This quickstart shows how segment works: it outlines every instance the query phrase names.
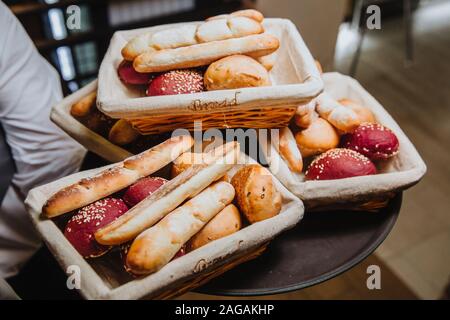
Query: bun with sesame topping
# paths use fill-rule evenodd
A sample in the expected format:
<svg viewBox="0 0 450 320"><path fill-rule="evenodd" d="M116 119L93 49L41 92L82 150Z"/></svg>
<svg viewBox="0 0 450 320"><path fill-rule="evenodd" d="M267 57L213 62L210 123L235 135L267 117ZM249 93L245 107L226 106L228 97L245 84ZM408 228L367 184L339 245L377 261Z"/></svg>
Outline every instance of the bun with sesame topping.
<svg viewBox="0 0 450 320"><path fill-rule="evenodd" d="M343 148L336 148L327 151L319 156L311 163L306 172L305 175L306 180L330 180L346 178L360 176L376 174L377 172L375 165L366 157L355 151Z"/></svg>
<svg viewBox="0 0 450 320"><path fill-rule="evenodd" d="M148 97L149 96L169 95L184 94L195 93L204 91L203 76L201 72L194 70L174 70L172 71L166 72L154 78L149 85L146 93Z"/></svg>
<svg viewBox="0 0 450 320"><path fill-rule="evenodd" d="M97 257L106 253L110 248L110 246L105 246L96 242L94 234L99 228L106 225L125 213L129 209L121 199L111 198L105 198L80 209L68 222L64 230L64 235L77 251L85 258L90 258Z"/></svg>
<svg viewBox="0 0 450 320"><path fill-rule="evenodd" d="M398 152L399 142L395 134L391 130L380 124L368 123L362 124L351 133L342 137L342 146L358 152L364 155L374 161L387 159L393 156Z"/></svg>

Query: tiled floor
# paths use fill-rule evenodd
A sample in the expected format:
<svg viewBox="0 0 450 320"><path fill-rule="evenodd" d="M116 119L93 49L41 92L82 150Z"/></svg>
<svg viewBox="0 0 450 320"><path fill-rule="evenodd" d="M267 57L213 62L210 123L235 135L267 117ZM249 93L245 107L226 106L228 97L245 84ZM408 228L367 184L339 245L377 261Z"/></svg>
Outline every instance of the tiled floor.
<svg viewBox="0 0 450 320"><path fill-rule="evenodd" d="M450 137L450 2L436 0L423 7L415 13L415 28L414 32L415 50L414 63L406 68L404 61L404 52L402 26L402 20L390 21L382 24L382 30L369 32L364 45L356 77L385 107L394 117L415 145L427 164L428 171L424 179L416 186L406 192L399 220L388 238L376 253L419 297L430 299L440 297L444 288L450 280L450 154L449 147ZM337 69L347 73L349 61L349 51L338 49Z"/></svg>

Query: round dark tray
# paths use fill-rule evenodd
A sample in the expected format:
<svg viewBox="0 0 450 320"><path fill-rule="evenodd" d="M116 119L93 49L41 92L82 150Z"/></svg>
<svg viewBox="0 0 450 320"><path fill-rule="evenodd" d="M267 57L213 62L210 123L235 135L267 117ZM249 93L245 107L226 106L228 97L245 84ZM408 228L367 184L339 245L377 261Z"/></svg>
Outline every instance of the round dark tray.
<svg viewBox="0 0 450 320"><path fill-rule="evenodd" d="M394 225L400 210L403 195L399 193L389 202L387 207L378 212L334 211L318 212L306 212L303 219L297 226L281 235L272 241L265 252L256 259L245 263L212 280L194 291L208 294L238 296L263 295L283 293L308 287L335 277L359 263L372 253L385 239Z"/></svg>

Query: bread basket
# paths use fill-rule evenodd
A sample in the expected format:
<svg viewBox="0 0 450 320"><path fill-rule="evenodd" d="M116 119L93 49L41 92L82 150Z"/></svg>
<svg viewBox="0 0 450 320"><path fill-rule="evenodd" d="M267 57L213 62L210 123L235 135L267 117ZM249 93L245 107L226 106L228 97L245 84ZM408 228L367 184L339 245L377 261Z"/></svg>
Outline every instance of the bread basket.
<svg viewBox="0 0 450 320"><path fill-rule="evenodd" d="M277 235L287 229L292 227L302 219L304 209L302 202L291 193L274 177L274 181L283 198L283 203L281 211L277 216L248 226L233 234L215 241L172 261L157 272L141 278L134 278L125 272L120 259L116 259L112 253L99 258L85 260L72 246L64 236L61 230L53 220L41 218L41 208L48 198L56 191L82 178L91 177L106 167L80 172L34 189L30 191L25 203L32 220L43 239L65 272L71 265L79 268L81 279L80 293L87 299L129 299L152 298L167 298L179 295L198 286L238 264L255 257L262 252L269 241ZM248 163L254 162L244 155L241 156ZM241 165L236 165L231 171L236 169Z"/></svg>
<svg viewBox="0 0 450 320"><path fill-rule="evenodd" d="M132 155L130 152L112 143L97 133L88 128L70 114L71 106L85 96L92 92L97 90L97 80L94 80L83 88L66 97L52 108L50 116L51 120L61 128L69 135L90 151L100 156L110 162L118 162Z"/></svg>
<svg viewBox="0 0 450 320"><path fill-rule="evenodd" d="M371 210L384 206L395 193L408 188L420 181L426 171L426 166L416 149L400 127L376 99L367 92L356 80L338 73L325 73L323 77L326 92L336 99L347 98L359 102L372 110L378 122L394 131L400 143L399 153L388 161L382 163L378 174L374 175L348 178L338 180L304 181L303 174L297 174L290 171L286 163L272 146L264 145L262 149L265 154L272 172L287 188L304 202L307 209L322 209L339 208Z"/></svg>
<svg viewBox="0 0 450 320"><path fill-rule="evenodd" d="M118 31L113 36L108 50L104 58L99 71L98 106L101 111L114 118L126 118L142 134L153 134L172 131L178 128L193 129L195 120L202 121L203 129L214 128L275 128L285 126L294 114L297 104L306 103L321 92L323 84L316 66L310 53L293 23L285 19L270 19L264 19L263 26L267 32L276 36L280 41L280 47L276 52L276 62L269 74L273 85L269 87L245 88L239 89L210 91L198 93L166 96L143 97L144 93L123 85L117 74L117 68L122 60L120 51L127 41L138 34L162 30L170 27L186 25L186 23L173 24L126 31Z"/></svg>

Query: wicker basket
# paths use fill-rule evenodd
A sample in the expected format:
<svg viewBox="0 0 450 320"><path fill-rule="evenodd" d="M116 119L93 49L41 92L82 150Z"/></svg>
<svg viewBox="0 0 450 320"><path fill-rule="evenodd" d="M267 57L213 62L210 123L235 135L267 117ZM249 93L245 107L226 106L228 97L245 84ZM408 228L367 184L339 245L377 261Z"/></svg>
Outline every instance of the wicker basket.
<svg viewBox="0 0 450 320"><path fill-rule="evenodd" d="M274 237L297 224L303 216L304 208L302 202L291 193L274 177L274 182L283 199L282 207L280 213L272 218L249 225L235 233L208 244L170 262L157 272L144 277L134 278L125 271L122 264L123 260L113 252L98 258L86 260L77 252L64 236L57 221L41 218L41 212L42 206L51 195L58 190L82 178L91 177L106 167L77 173L31 190L25 202L29 214L38 231L54 256L64 270L71 266L79 266L81 278L80 292L86 299L140 299L144 298L163 299L174 297L203 284L239 264L257 257ZM228 174L232 176L241 165L236 165ZM255 162L244 156L246 164ZM159 172L170 172L169 167Z"/></svg>
<svg viewBox="0 0 450 320"><path fill-rule="evenodd" d="M120 52L125 43L135 35L145 32L152 32L174 26L167 25L128 31L120 31L115 33L101 66L99 74L99 83L97 104L101 111L114 118L124 118L130 121L139 132L146 135L167 132L180 128L191 130L194 128L194 121L202 121L202 129L217 128L279 128L287 125L299 104L306 103L321 92L323 84L313 59L296 28L289 20L281 19L265 19L263 23L266 31L280 38L280 48L275 52L276 62L269 74L273 85L269 87L247 88L228 90L207 91L200 93L166 96L144 97L143 91L125 85L120 81L116 70L122 59ZM185 23L175 25L185 25Z"/></svg>
<svg viewBox="0 0 450 320"><path fill-rule="evenodd" d="M291 172L285 162L273 146L266 145L261 141L264 145L262 149L266 156L272 173L292 192L304 202L307 209L317 211L322 210L337 209L375 211L385 206L390 198L397 192L407 189L420 181L426 171L426 166L414 146L392 117L386 111L356 80L338 73L325 73L323 77L325 84L325 90L336 99L348 98L358 102L372 110L378 122L393 130L399 139L400 144L399 153L393 158L378 164L378 174L369 176L362 176L335 180L305 181L304 175Z"/></svg>

